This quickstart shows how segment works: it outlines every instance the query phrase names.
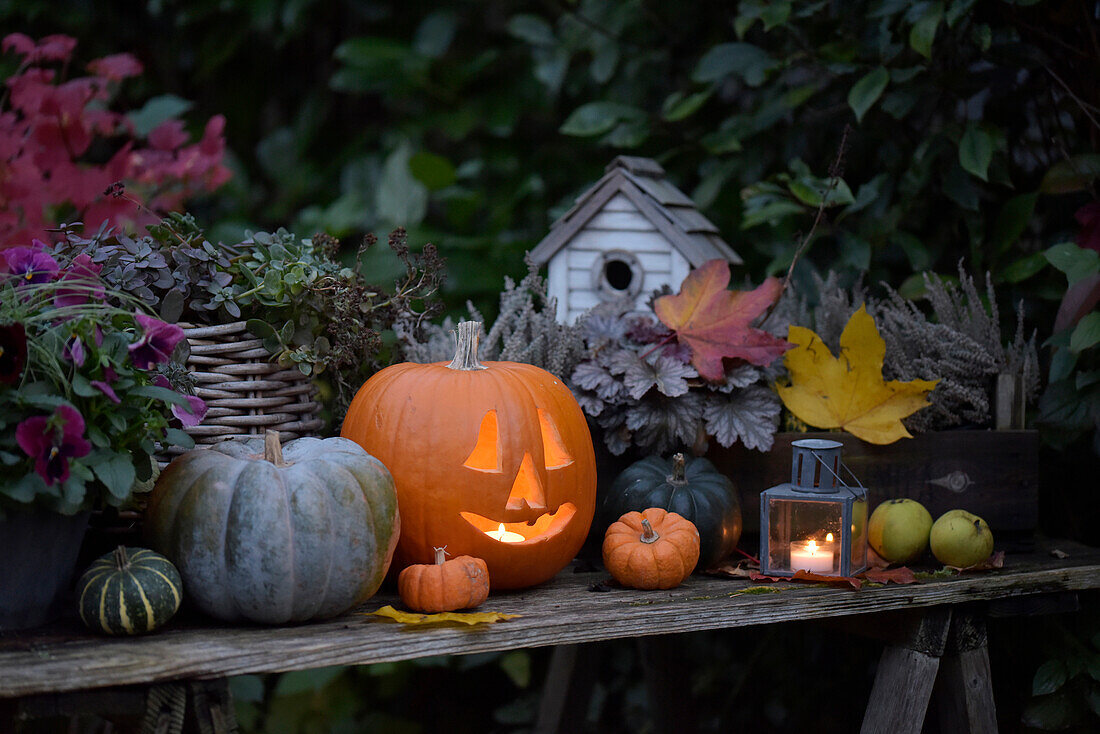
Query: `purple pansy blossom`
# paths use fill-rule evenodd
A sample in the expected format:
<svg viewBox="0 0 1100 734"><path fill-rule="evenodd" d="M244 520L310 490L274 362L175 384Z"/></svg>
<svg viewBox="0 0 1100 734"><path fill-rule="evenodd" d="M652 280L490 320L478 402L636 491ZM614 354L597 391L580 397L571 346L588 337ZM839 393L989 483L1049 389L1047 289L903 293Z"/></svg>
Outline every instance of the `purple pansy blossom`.
<svg viewBox="0 0 1100 734"><path fill-rule="evenodd" d="M94 300L102 300L105 295L105 288L99 276L103 266L95 264L87 254L82 253L73 260L67 269L61 272L59 280L72 286L58 289L57 294L54 298L54 304L59 307L78 305Z"/></svg>
<svg viewBox="0 0 1100 734"><path fill-rule="evenodd" d="M205 402L198 396L184 395L189 406L185 407L175 404L171 405L171 411L180 421L183 426L188 427L199 425L205 416L207 409ZM153 385L169 389L173 389L171 384L165 376L158 374L153 381Z"/></svg>
<svg viewBox="0 0 1100 734"><path fill-rule="evenodd" d="M27 342L24 326L19 323L0 325L0 384L14 384L20 380L26 360L27 352Z"/></svg>
<svg viewBox="0 0 1100 734"><path fill-rule="evenodd" d="M122 402L108 382L97 380L91 380L90 384L101 391L111 402L117 404Z"/></svg>
<svg viewBox="0 0 1100 734"><path fill-rule="evenodd" d="M11 248L5 251L6 272L12 275L19 276L22 281L28 283L41 283L46 282L54 278L59 269L58 263L49 255L43 251L45 244L36 239L31 247L19 247Z"/></svg>
<svg viewBox="0 0 1100 734"><path fill-rule="evenodd" d="M141 338L128 347L133 365L139 369L152 369L158 364L168 361L172 352L179 341L184 338L184 333L182 328L175 324L169 324L136 311L134 317L143 331Z"/></svg>
<svg viewBox="0 0 1100 734"><path fill-rule="evenodd" d="M86 357L86 353L81 339L79 335L75 333L67 340L63 350L63 357L71 361L78 367L83 367Z"/></svg>
<svg viewBox="0 0 1100 734"><path fill-rule="evenodd" d="M16 426L16 440L21 449L35 460L35 470L48 486L67 480L70 474L69 460L87 455L91 449L90 443L83 437L85 425L82 415L71 406L59 405L51 416L35 416L24 420Z"/></svg>

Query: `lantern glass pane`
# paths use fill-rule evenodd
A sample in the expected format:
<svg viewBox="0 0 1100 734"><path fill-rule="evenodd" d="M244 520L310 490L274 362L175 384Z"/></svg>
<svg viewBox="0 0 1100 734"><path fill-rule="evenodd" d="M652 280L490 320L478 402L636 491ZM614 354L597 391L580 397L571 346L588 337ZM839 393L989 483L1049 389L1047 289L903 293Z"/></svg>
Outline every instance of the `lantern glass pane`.
<svg viewBox="0 0 1100 734"><path fill-rule="evenodd" d="M867 546L866 536L867 522L867 502L865 498L857 497L854 501L852 507L851 569L856 570L866 568L867 564L866 552Z"/></svg>
<svg viewBox="0 0 1100 734"><path fill-rule="evenodd" d="M777 497L768 497L769 526L768 531L768 566L772 569L786 571L804 570L816 573L838 574L840 570L843 517L843 502L814 500L788 499Z"/></svg>

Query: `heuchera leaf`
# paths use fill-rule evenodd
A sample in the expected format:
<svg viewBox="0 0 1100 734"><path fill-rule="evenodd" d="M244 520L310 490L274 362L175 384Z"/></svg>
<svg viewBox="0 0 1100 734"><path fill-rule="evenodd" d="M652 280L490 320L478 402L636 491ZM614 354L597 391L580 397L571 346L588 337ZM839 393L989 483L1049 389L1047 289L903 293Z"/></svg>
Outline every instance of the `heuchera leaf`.
<svg viewBox="0 0 1100 734"><path fill-rule="evenodd" d="M445 623L459 623L469 625L484 623L491 623L516 618L522 615L491 612L462 613L450 612L431 614L399 611L389 604L369 613L369 615L385 617L401 623L413 625Z"/></svg>
<svg viewBox="0 0 1100 734"><path fill-rule="evenodd" d="M864 305L851 316L840 338L840 357L834 357L821 339L812 330L795 326L790 327L788 337L796 346L785 356L785 364L790 374L790 385L777 385L776 389L787 408L799 419L808 425L824 429L841 428L870 443L889 444L903 437L912 437L900 420L929 404L927 396L939 380L885 381L881 375L886 345Z"/></svg>
<svg viewBox="0 0 1100 734"><path fill-rule="evenodd" d="M731 291L727 289L730 280L729 263L715 258L693 271L684 279L679 295L659 297L653 308L660 321L675 332L680 343L691 349L693 365L701 376L712 381L724 380L723 357L740 358L755 365L766 366L792 346L786 341L749 325L779 297L782 286L778 278L770 277L752 291Z"/></svg>

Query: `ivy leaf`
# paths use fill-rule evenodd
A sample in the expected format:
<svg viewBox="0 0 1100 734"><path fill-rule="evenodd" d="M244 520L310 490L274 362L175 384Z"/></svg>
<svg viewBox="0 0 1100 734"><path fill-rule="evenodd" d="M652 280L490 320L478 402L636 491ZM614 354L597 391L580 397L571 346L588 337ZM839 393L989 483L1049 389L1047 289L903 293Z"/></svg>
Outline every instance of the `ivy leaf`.
<svg viewBox="0 0 1100 734"><path fill-rule="evenodd" d="M470 625L503 621L520 617L521 615L492 612L458 613L450 612L431 614L399 611L389 604L367 614L370 615L384 617L408 625L426 625L444 623L456 623Z"/></svg>
<svg viewBox="0 0 1100 734"><path fill-rule="evenodd" d="M840 338L840 357L834 357L819 336L809 329L791 325L788 336L795 346L785 357L785 364L790 374L790 385L776 387L784 404L799 419L811 426L828 429L841 428L870 443L887 444L910 435L900 420L928 405L927 395L939 380L885 381L881 375L886 345L864 305L849 318Z"/></svg>
<svg viewBox="0 0 1100 734"><path fill-rule="evenodd" d="M988 181L988 169L992 159L993 143L991 136L975 123L971 123L967 127L959 143L958 153L960 165L968 172L984 181Z"/></svg>
<svg viewBox="0 0 1100 734"><path fill-rule="evenodd" d="M606 101L597 101L585 104L574 110L562 125L559 130L562 134L581 137L588 137L602 134L611 131L619 123L625 121L644 119L645 115L642 111L635 107L619 103Z"/></svg>
<svg viewBox="0 0 1100 734"><path fill-rule="evenodd" d="M1083 317L1077 324L1071 335L1069 347L1072 352L1079 353L1095 345L1100 342L1100 312L1092 312Z"/></svg>
<svg viewBox="0 0 1100 734"><path fill-rule="evenodd" d="M1045 695L1055 692L1065 684L1068 678L1068 674L1064 663L1059 660L1048 660L1039 667L1035 674L1032 685L1032 695L1036 696Z"/></svg>
<svg viewBox="0 0 1100 734"><path fill-rule="evenodd" d="M874 105L888 85L890 77L885 67L879 66L859 80L851 89L848 96L848 103L856 115L857 121L861 121L865 113Z"/></svg>
<svg viewBox="0 0 1100 734"><path fill-rule="evenodd" d="M638 358L631 363L624 374L624 383L631 398L638 400L653 387L668 397L677 397L688 392L689 386L686 379L696 377L698 373L689 366L674 358L662 354L653 359L645 360Z"/></svg>
<svg viewBox="0 0 1100 734"><path fill-rule="evenodd" d="M740 75L750 87L760 86L764 81L766 74L777 67L778 63L761 48L752 44L735 42L716 45L708 50L700 59L692 75L692 80L699 83L717 82L732 73Z"/></svg>
<svg viewBox="0 0 1100 734"><path fill-rule="evenodd" d="M707 402L703 415L706 431L724 447L729 447L739 440L748 448L763 451L771 450L782 406L775 393L762 385L752 385L727 397L720 394L713 394Z"/></svg>
<svg viewBox="0 0 1100 734"><path fill-rule="evenodd" d="M693 271L684 280L679 294L663 296L655 300L654 309L661 322L675 332L680 343L691 349L693 365L701 377L717 382L724 379L723 357L739 358L759 366L768 365L792 346L787 341L750 326L779 296L782 283L772 276L752 291L731 291L727 289L730 279L729 262L715 258Z"/></svg>
<svg viewBox="0 0 1100 734"><path fill-rule="evenodd" d="M944 11L944 2L934 2L929 5L922 16L912 27L909 38L910 46L924 57L930 59L931 55L933 42L939 25L943 17Z"/></svg>

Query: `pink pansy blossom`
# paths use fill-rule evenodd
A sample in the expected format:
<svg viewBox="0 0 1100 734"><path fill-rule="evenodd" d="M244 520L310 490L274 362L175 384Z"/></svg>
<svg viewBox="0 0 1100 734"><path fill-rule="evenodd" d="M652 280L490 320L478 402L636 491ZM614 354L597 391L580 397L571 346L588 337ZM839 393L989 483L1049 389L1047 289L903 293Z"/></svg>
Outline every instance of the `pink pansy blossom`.
<svg viewBox="0 0 1100 734"><path fill-rule="evenodd" d="M79 367L84 365L86 358L86 353L81 339L78 334L74 334L67 340L63 350L63 357L69 360Z"/></svg>
<svg viewBox="0 0 1100 734"><path fill-rule="evenodd" d="M148 143L154 149L160 151L172 151L184 145L188 141L188 136L184 129L183 121L176 119L171 119L163 122L151 131L148 136Z"/></svg>
<svg viewBox="0 0 1100 734"><path fill-rule="evenodd" d="M115 404L119 404L121 401L109 383L104 381L97 380L93 380L89 383L99 390L110 400Z"/></svg>
<svg viewBox="0 0 1100 734"><path fill-rule="evenodd" d="M0 325L0 383L7 384L14 384L21 379L27 356L27 343L25 329L23 325L19 323Z"/></svg>
<svg viewBox="0 0 1100 734"><path fill-rule="evenodd" d="M102 300L105 295L105 288L99 276L103 266L93 263L89 255L82 253L73 259L68 268L61 272L59 280L68 287L60 287L54 299L54 304L59 307L83 304L95 300Z"/></svg>
<svg viewBox="0 0 1100 734"><path fill-rule="evenodd" d="M83 418L77 410L66 404L57 407L51 416L35 416L24 420L16 426L16 439L19 446L27 455L35 460L35 470L48 486L66 481L70 475L69 460L87 455L91 449L90 443L83 437L85 426Z"/></svg>
<svg viewBox="0 0 1100 734"><path fill-rule="evenodd" d="M1079 247L1100 251L1100 201L1094 201L1082 207L1075 213L1075 217L1081 228L1076 239Z"/></svg>
<svg viewBox="0 0 1100 734"><path fill-rule="evenodd" d="M42 251L44 244L38 240L33 240L34 247L17 247L8 249L5 253L6 269L7 274L19 276L22 281L28 283L42 283L53 279L59 269L58 263L50 256Z"/></svg>
<svg viewBox="0 0 1100 734"><path fill-rule="evenodd" d="M128 346L132 363L139 369L152 369L158 364L168 361L175 347L184 337L183 329L177 325L167 323L136 311L134 315L136 321L143 331L141 338Z"/></svg>
<svg viewBox="0 0 1100 734"><path fill-rule="evenodd" d="M184 395L188 404L186 408L180 405L172 404L171 409L172 413L178 418L183 426L192 427L200 424L205 416L207 409L205 402L198 396ZM154 385L169 389L173 389L171 384L165 376L158 374L153 381Z"/></svg>

